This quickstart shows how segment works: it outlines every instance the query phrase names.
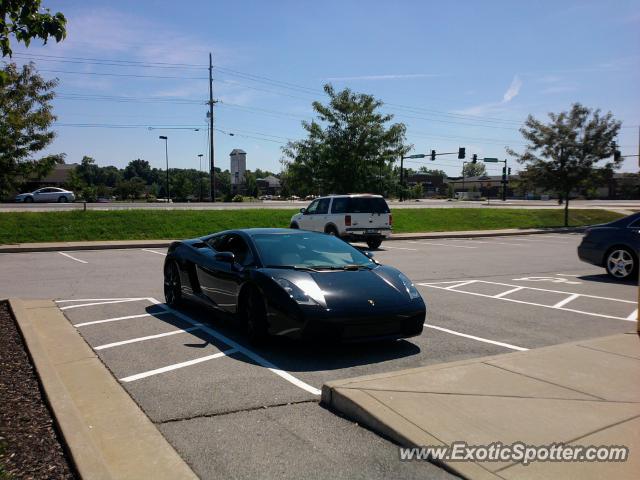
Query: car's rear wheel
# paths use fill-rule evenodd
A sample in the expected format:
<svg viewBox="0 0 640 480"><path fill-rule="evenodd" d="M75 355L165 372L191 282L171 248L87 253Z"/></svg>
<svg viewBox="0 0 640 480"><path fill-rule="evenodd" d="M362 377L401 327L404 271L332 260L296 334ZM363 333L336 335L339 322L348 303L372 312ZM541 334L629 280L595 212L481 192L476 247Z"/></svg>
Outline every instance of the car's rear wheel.
<svg viewBox="0 0 640 480"><path fill-rule="evenodd" d="M178 306L182 300L181 284L179 271L177 263L174 260L165 264L164 279L164 292L166 304L172 307Z"/></svg>
<svg viewBox="0 0 640 480"><path fill-rule="evenodd" d="M66 203L68 202L68 198L67 197L63 195L58 198L58 202L61 203Z"/></svg>
<svg viewBox="0 0 640 480"><path fill-rule="evenodd" d="M625 247L615 247L608 252L605 263L606 270L609 276L619 280L624 280L633 278L637 275L638 269L638 262L635 254L629 249Z"/></svg>
<svg viewBox="0 0 640 480"><path fill-rule="evenodd" d="M248 336L251 343L255 345L260 345L265 343L269 338L266 310L264 302L257 291L252 289L243 295L239 310L240 318L245 327Z"/></svg>
<svg viewBox="0 0 640 480"><path fill-rule="evenodd" d="M25 203L33 203L34 200L33 197L26 197L24 200Z"/></svg>
<svg viewBox="0 0 640 480"><path fill-rule="evenodd" d="M369 249L374 250L380 247L381 243L382 243L382 239L368 239L366 242L369 248Z"/></svg>

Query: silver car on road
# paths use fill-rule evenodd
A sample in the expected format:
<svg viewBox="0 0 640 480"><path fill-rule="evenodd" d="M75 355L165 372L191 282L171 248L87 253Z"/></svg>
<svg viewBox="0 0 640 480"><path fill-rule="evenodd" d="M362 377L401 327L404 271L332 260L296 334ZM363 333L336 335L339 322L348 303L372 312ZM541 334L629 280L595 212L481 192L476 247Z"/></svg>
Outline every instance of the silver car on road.
<svg viewBox="0 0 640 480"><path fill-rule="evenodd" d="M62 203L75 201L75 194L71 191L55 187L45 187L34 191L34 192L20 194L15 197L15 201L27 203L36 202L49 202L47 203L57 202Z"/></svg>

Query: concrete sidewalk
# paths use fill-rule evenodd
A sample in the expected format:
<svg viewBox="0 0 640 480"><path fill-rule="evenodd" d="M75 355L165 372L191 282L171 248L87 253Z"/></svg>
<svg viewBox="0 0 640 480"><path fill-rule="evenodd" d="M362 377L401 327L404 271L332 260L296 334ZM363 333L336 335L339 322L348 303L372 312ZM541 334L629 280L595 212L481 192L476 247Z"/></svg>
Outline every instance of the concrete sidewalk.
<svg viewBox="0 0 640 480"><path fill-rule="evenodd" d="M69 251L92 250L145 248L167 248L173 240L160 239L158 240L128 240L96 241L62 242L32 243L6 244L0 245L0 253L42 252L53 251ZM395 233L386 241L393 240L437 239L444 238L465 238L522 235L553 233L566 233L583 231L586 227L577 227L573 228L531 229L511 229L443 232L407 233Z"/></svg>
<svg viewBox="0 0 640 480"><path fill-rule="evenodd" d="M448 445L457 441L464 441L471 445L489 445L497 441L507 445L520 442L530 445L546 445L557 443L580 445L622 445L631 449L627 462L592 463L540 462L525 466L518 463L496 462L444 462L446 466L465 477L476 479L559 478L594 479L598 478L635 479L640 471L640 340L636 332L514 353L331 382L323 386L322 403L404 446L425 446Z"/></svg>

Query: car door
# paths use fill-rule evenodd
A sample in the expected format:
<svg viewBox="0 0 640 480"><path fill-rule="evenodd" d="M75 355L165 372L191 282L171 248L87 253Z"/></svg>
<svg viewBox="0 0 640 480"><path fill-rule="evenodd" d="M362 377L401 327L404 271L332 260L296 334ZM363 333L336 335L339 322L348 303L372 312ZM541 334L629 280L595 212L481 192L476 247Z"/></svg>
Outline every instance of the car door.
<svg viewBox="0 0 640 480"><path fill-rule="evenodd" d="M299 221L299 228L306 230L313 230L313 223L318 205L319 199L313 201L305 210L302 216Z"/></svg>
<svg viewBox="0 0 640 480"><path fill-rule="evenodd" d="M209 243L216 252L232 252L236 258L234 263L214 260L210 267L198 266L197 273L201 289L214 304L221 309L235 314L237 306L237 299L240 287L245 276L244 269L253 265L255 260L251 250L243 238L237 234L227 234L222 236L212 238Z"/></svg>
<svg viewBox="0 0 640 480"><path fill-rule="evenodd" d="M33 192L33 196L34 202L47 202L48 200L48 194L50 189L48 188L42 188Z"/></svg>
<svg viewBox="0 0 640 480"><path fill-rule="evenodd" d="M314 231L324 232L326 226L329 221L329 208L331 201L331 197L327 198L323 198L319 199L315 214L312 222Z"/></svg>

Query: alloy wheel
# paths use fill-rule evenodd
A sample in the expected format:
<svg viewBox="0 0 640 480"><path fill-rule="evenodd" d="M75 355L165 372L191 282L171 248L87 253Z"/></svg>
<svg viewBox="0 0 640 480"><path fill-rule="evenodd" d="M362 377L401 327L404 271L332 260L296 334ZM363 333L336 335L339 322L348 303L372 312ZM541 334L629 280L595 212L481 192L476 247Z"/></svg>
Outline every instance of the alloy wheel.
<svg viewBox="0 0 640 480"><path fill-rule="evenodd" d="M606 268L609 274L616 278L622 279L627 278L634 272L635 262L631 253L625 249L616 249L611 252L607 258Z"/></svg>

